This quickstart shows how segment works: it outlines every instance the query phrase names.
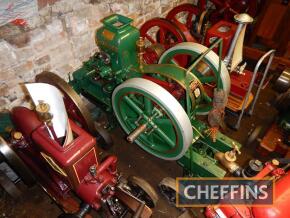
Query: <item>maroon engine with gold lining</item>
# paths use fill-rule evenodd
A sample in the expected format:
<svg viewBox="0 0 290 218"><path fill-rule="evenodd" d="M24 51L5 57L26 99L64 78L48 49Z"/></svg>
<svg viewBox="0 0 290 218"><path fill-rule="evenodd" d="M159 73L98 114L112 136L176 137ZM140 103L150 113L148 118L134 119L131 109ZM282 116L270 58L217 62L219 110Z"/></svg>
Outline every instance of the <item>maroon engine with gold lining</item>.
<svg viewBox="0 0 290 218"><path fill-rule="evenodd" d="M98 210L101 206L101 199L106 199L114 194L113 188L117 182L117 173L116 168L117 158L114 156L109 156L101 163L98 162L96 146L96 140L90 135L70 120L70 125L73 132L74 138L69 144L63 146L54 140L50 138L45 126L39 121L35 112L24 107L18 107L13 109L12 114L12 118L17 130L23 133L24 137L19 142L15 141L13 145L18 154L32 170L41 182L46 191L55 198L57 202L63 206L68 205L74 200L70 191L74 191L84 202Z"/></svg>

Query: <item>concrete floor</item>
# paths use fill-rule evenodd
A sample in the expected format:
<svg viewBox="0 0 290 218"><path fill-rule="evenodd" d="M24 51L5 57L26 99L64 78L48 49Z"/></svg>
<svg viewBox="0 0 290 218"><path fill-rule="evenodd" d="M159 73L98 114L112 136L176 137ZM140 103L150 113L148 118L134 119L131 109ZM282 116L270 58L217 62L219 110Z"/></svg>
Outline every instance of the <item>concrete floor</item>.
<svg viewBox="0 0 290 218"><path fill-rule="evenodd" d="M156 188L158 183L165 177L173 177L182 176L182 168L175 162L165 161L154 157L141 149L135 144L129 144L124 140L125 136L121 129L117 129L112 132L115 142L115 146L109 151L113 154L116 154L119 159L118 167L119 171L123 172L125 176L132 175L136 175L142 177L148 181L152 186ZM56 204L43 192L41 188L36 186L30 189L24 190L23 196L16 201L11 199L6 195L4 194L0 201L0 217L35 218L51 218L56 217L62 212ZM262 95L259 101L258 101L254 116L250 117L245 116L239 131L234 131L228 128L224 133L241 143L245 143L249 132L254 126L261 124L264 126L268 126L271 122L276 114L276 111L268 104L269 100L273 99L275 95L273 91L269 89L262 91ZM153 218L176 218L181 212L176 209L168 205L161 195L157 206L154 211ZM252 156L254 152L253 148L244 148L242 150L242 154L239 158L239 161L242 165L248 161ZM202 212L202 208L196 208L194 211L194 217L203 217ZM96 214L94 217L98 217Z"/></svg>

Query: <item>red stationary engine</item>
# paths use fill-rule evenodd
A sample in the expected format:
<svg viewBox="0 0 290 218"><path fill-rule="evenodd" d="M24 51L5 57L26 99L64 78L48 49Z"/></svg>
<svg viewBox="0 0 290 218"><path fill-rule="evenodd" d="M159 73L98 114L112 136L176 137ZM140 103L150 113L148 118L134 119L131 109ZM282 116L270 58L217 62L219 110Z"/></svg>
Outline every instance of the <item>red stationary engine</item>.
<svg viewBox="0 0 290 218"><path fill-rule="evenodd" d="M286 175L284 171L280 168L276 169L274 165L268 163L265 167L255 178L258 179L264 178L266 176L270 173L274 176L279 177L283 174L285 174L279 179L275 182L274 193L274 201L273 205L266 207L250 207L241 205L237 206L235 205L224 207L221 206L216 208L211 207L207 207L205 213L206 218L217 218L221 217L228 218L282 218L289 217L290 190L289 184L290 182L290 175L287 171Z"/></svg>
<svg viewBox="0 0 290 218"><path fill-rule="evenodd" d="M148 195L148 184L136 177L128 181L121 180L116 168L117 161L117 157L112 155L107 157L104 161L99 162L95 138L89 134L71 120L69 122L73 135L73 140L67 144L63 145L50 137L46 124L39 120L37 114L33 111L24 107L17 107L12 110L11 116L17 131L11 132L11 143L12 147L28 167L31 169L39 183L50 196L68 212L82 214L82 218L90 208L98 210L102 206L106 205L110 213L117 216L131 211L139 217L150 217L152 213L151 209L144 203L149 204L152 208L156 202L156 198L152 198L152 189ZM85 206L80 209L74 193L79 197ZM143 200L144 194L149 196L150 202ZM138 187L145 184L145 188L138 193ZM129 184L135 184L131 188ZM117 197L120 201L116 201Z"/></svg>
<svg viewBox="0 0 290 218"><path fill-rule="evenodd" d="M79 127L74 122L70 121L70 125L75 136L74 140L67 145L62 146L56 141L50 138L45 125L39 121L35 112L23 107L18 107L13 109L12 114L13 121L16 125L18 131L25 133L25 140L33 142L33 145L29 145L25 148L17 148L20 150L33 150L38 158L38 161L42 164L52 166L48 168L58 194L63 198L65 198L68 190L73 189L83 200L94 208L99 209L101 205L101 198L107 198L113 195L114 193L110 191L110 187L116 186L117 178L116 166L117 158L114 156L109 156L103 163L98 163L95 138L90 135ZM105 188L109 189L103 197L102 192ZM37 166L30 166L31 168L35 168ZM92 175L94 170L95 176ZM15 146L17 146L17 142L16 140Z"/></svg>

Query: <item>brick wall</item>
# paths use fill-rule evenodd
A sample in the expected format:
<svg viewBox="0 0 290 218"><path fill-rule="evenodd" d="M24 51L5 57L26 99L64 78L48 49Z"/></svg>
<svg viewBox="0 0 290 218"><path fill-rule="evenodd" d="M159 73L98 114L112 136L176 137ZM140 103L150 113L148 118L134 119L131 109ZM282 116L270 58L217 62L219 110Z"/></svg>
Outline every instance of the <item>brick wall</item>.
<svg viewBox="0 0 290 218"><path fill-rule="evenodd" d="M134 19L134 25L139 26L145 21L153 17L164 17L170 9L177 5L187 1L183 0L57 0L39 0L39 14L28 21L29 25L25 27L14 26L10 24L0 27L0 110L9 109L13 107L24 103L24 95L21 83L34 80L35 75L45 70L49 70L55 72L67 80L68 73L80 67L82 62L88 58L91 54L97 50L94 40L94 33L96 29L101 26L100 20L104 17L113 13L120 13L128 16Z"/></svg>

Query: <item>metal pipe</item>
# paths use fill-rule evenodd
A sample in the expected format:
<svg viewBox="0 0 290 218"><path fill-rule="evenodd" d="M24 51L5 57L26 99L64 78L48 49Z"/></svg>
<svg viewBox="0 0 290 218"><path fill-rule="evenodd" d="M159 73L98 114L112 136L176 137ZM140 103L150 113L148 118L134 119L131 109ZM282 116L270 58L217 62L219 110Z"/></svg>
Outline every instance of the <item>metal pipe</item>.
<svg viewBox="0 0 290 218"><path fill-rule="evenodd" d="M270 57L268 61L267 65L263 73L263 76L261 81L260 82L259 86L252 104L248 112L249 115L252 115L253 113L254 108L257 100L259 96L261 89L264 83L266 77L268 73L268 71L272 63L274 57L275 51L276 50L270 50L270 51L263 55L258 62L255 68L255 71L258 71L259 67L266 57L270 55Z"/></svg>
<svg viewBox="0 0 290 218"><path fill-rule="evenodd" d="M229 67L231 64L233 54L236 47L237 42L242 31L242 30L246 28L246 25L253 22L253 18L247 14L245 13L241 13L243 14L236 14L234 17L235 20L238 24L238 26L233 39L231 43L231 45L226 56L224 60L225 65L229 68Z"/></svg>
<svg viewBox="0 0 290 218"><path fill-rule="evenodd" d="M237 41L242 30L245 24L241 23L239 23L233 39L231 43L231 45L225 58L223 62L224 62L224 64L228 67L230 64L234 50L236 46Z"/></svg>
<svg viewBox="0 0 290 218"><path fill-rule="evenodd" d="M134 130L134 131L129 134L131 135L128 135L127 140L128 142L133 143L138 136L146 130L147 126L147 124L143 124L139 126Z"/></svg>

